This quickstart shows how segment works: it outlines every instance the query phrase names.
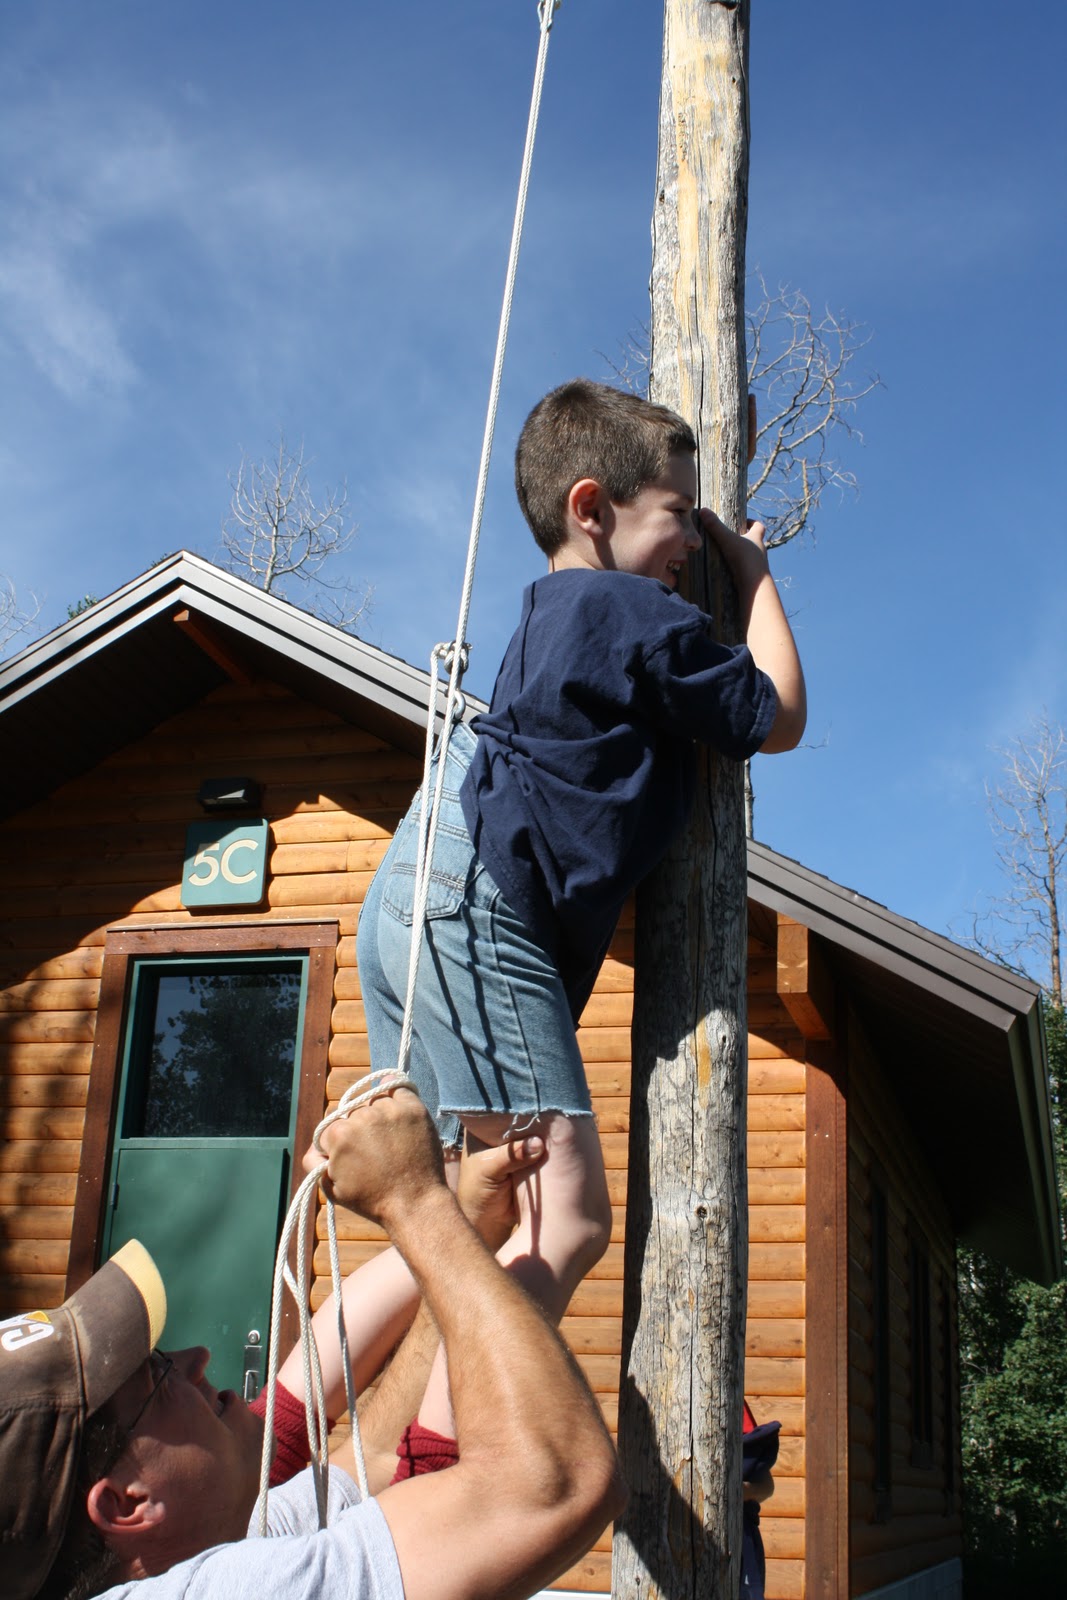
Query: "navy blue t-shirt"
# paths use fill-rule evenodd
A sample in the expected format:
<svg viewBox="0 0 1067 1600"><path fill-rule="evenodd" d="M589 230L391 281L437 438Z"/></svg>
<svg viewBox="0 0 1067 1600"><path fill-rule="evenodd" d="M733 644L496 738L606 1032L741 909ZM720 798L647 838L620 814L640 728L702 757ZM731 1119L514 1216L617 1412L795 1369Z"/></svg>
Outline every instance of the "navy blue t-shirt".
<svg viewBox="0 0 1067 1600"><path fill-rule="evenodd" d="M745 646L729 647L713 641L709 617L654 579L623 573L566 568L537 580L525 591L521 619L502 662L489 712L472 723L479 740L460 796L475 849L499 889L557 962L577 1022L628 894L663 854L688 813L695 779L695 740L739 761L754 753L768 736L778 707L774 687Z"/></svg>

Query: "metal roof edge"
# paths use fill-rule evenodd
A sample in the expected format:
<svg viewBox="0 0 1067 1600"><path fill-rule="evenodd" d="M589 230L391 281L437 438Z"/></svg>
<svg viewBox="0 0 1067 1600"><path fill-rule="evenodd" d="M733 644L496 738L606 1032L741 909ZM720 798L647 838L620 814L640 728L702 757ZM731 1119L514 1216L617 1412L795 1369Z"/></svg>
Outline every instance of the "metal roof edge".
<svg viewBox="0 0 1067 1600"><path fill-rule="evenodd" d="M191 558L187 552L179 552L121 587L74 618L68 619L0 665L0 702L22 697L28 688L40 681L49 681L61 672L68 660L78 659L87 643L113 630L124 617L143 609L153 593L165 593L174 581L169 574Z"/></svg>
<svg viewBox="0 0 1067 1600"><path fill-rule="evenodd" d="M823 936L889 968L925 989L1005 1029L1016 1016L1028 1016L1039 1003L1040 986L852 891L757 842L748 841L748 877L750 898L807 923Z"/></svg>
<svg viewBox="0 0 1067 1600"><path fill-rule="evenodd" d="M174 605L174 590L165 590L134 609L122 610L105 629L98 628L86 633L80 640L67 640L63 648L41 662L33 674L24 676L21 682L6 689L0 677L0 715L81 664L130 631L166 612Z"/></svg>
<svg viewBox="0 0 1067 1600"><path fill-rule="evenodd" d="M319 637L317 630L287 627L275 616L263 611L257 614L241 606L239 622L229 598L202 588L183 588L181 599L199 614L223 625L237 626L243 635L326 678L360 698L369 699L419 726L425 724L429 674L338 633ZM438 689L438 712L443 708L443 691Z"/></svg>
<svg viewBox="0 0 1067 1600"><path fill-rule="evenodd" d="M834 944L894 974L999 1031L1008 1053L1003 1066L1010 1082L1026 1156L1035 1234L1031 1270L1049 1284L1063 1275L1064 1266L1040 986L836 883L752 840L748 846L749 898L800 921Z"/></svg>
<svg viewBox="0 0 1067 1600"><path fill-rule="evenodd" d="M0 668L0 706L13 705L107 645L109 641L172 606L184 605L244 634L336 683L340 672L350 692L384 705L415 725L424 725L430 673L359 639L213 565L197 555L182 550L23 650ZM482 701L467 695L471 712L482 708Z"/></svg>

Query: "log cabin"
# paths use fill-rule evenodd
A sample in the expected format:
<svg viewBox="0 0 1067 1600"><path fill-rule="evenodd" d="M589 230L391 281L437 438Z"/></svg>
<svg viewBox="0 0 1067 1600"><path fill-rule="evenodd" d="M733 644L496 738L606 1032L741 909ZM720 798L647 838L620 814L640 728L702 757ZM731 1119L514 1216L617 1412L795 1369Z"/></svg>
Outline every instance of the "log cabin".
<svg viewBox="0 0 1067 1600"><path fill-rule="evenodd" d="M354 948L361 898L420 776L427 675L187 554L178 553L0 666L0 1309L55 1305L133 1232L158 1256L170 1291L169 1341L211 1344L219 1383L253 1390L261 1378L277 1230L314 1123L369 1064ZM955 1250L965 1240L1042 1282L1063 1271L1039 996L1036 986L755 842L749 846L748 1273L746 1391L757 1418L783 1424L774 1495L763 1511L770 1600L959 1596L962 1546ZM612 1425L617 1420L627 1159L633 927L625 916L579 1029L612 1191L616 1227L607 1255L575 1295L563 1327ZM556 1586L573 1595L610 1590L608 1537ZM347 1271L381 1247L375 1228L342 1218L342 1265ZM330 1270L320 1237L311 1298L322 1299Z"/></svg>

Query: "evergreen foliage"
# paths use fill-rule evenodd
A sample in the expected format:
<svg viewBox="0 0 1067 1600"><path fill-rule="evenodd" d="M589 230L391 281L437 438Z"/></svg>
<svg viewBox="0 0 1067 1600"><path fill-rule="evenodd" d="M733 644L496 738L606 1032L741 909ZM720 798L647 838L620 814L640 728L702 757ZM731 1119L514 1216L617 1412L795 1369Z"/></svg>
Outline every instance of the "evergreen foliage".
<svg viewBox="0 0 1067 1600"><path fill-rule="evenodd" d="M1045 1288L1022 1279L980 1253L959 1252L961 1399L966 1534L965 1591L969 1600L1009 1600L1016 1595L1067 1596L1067 1282ZM1067 1086L1067 1017L1063 1008L1046 1002L1045 1010L1055 1142L1059 1171L1061 1215L1067 1215L1067 1129L1064 1117L1064 1093Z"/></svg>

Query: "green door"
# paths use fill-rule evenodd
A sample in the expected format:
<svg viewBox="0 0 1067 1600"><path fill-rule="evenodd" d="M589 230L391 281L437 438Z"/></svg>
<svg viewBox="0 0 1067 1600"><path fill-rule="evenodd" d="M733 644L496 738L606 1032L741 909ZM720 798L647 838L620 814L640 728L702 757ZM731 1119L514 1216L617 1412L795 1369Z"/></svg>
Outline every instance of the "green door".
<svg viewBox="0 0 1067 1600"><path fill-rule="evenodd" d="M261 1381L269 1328L274 1255L289 1193L306 974L306 957L244 957L139 960L133 968L103 1257L109 1257L130 1237L140 1238L157 1261L168 1293L166 1347L206 1344L213 1352L208 1375L215 1386L253 1395Z"/></svg>

